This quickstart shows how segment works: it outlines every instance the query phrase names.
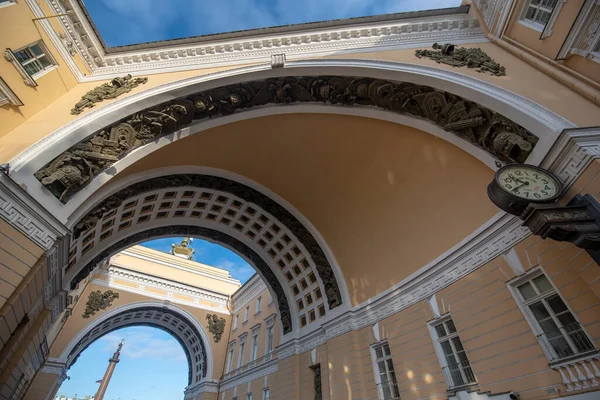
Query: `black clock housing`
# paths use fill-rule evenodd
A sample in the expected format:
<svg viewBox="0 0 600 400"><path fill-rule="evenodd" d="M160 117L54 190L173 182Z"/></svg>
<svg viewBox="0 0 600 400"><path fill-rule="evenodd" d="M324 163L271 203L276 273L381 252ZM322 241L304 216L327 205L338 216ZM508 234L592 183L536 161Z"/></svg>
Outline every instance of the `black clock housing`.
<svg viewBox="0 0 600 400"><path fill-rule="evenodd" d="M540 167L523 164L509 164L496 171L493 181L488 186L487 192L490 199L496 206L510 214L520 216L530 203L543 204L556 202L561 196L563 191L562 183L556 175ZM500 185L499 180L499 175L504 169L518 167L516 166L521 166L541 172L554 178L559 186L557 192L553 197L541 200L535 199L534 198L528 199L515 195Z"/></svg>

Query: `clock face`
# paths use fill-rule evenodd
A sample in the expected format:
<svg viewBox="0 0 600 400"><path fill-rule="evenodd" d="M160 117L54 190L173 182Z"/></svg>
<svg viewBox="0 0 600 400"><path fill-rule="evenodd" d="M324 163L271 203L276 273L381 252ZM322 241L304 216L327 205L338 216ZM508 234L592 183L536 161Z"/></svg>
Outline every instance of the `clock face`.
<svg viewBox="0 0 600 400"><path fill-rule="evenodd" d="M552 175L540 169L525 165L510 165L498 171L497 177L497 181L504 190L515 196L534 202L551 200L560 194L561 186L560 182Z"/></svg>

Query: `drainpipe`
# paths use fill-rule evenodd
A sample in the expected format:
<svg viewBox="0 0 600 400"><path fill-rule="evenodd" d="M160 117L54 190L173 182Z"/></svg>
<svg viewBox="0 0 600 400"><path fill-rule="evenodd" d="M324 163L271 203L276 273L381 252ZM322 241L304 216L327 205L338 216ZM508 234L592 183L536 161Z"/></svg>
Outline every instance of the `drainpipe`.
<svg viewBox="0 0 600 400"><path fill-rule="evenodd" d="M589 79L573 71L569 73L561 71L566 68L553 60L529 49L526 51L520 49L513 44L509 43L509 38L504 38L500 39L490 33L475 3L471 0L465 0L464 3L469 4L474 14L479 21L482 29L490 41L551 77L597 105L600 106L600 91L591 86L596 86L599 84L585 83ZM578 79L570 74L578 76ZM535 53L537 57L530 54ZM516 43L512 39L510 42Z"/></svg>

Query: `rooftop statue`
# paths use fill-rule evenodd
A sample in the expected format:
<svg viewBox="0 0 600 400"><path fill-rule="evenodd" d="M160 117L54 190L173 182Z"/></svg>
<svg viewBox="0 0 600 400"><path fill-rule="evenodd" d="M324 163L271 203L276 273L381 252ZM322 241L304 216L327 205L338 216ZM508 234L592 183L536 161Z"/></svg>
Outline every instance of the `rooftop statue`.
<svg viewBox="0 0 600 400"><path fill-rule="evenodd" d="M77 115L83 112L87 108L91 108L95 106L95 103L98 103L108 99L113 99L121 95L130 91L141 84L145 84L149 79L145 77L141 78L134 78L129 74L123 77L119 77L112 79L109 83L105 83L91 90L84 94L71 111L71 115Z"/></svg>

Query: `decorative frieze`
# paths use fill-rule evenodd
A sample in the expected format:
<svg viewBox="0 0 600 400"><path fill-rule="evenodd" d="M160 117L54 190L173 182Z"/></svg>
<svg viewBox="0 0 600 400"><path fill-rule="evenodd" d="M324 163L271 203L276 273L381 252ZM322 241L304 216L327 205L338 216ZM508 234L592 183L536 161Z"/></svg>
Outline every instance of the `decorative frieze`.
<svg viewBox="0 0 600 400"><path fill-rule="evenodd" d="M526 129L502 115L457 95L437 90L428 86L358 77L294 77L274 78L231 85L197 93L138 112L102 129L89 138L74 145L35 173L35 177L59 200L65 203L98 175L133 150L171 133L188 126L194 121L228 115L252 108L274 104L283 105L298 103L322 103L341 106L364 107L374 107L391 112L425 119L505 162L524 162L533 150L538 138Z"/></svg>

